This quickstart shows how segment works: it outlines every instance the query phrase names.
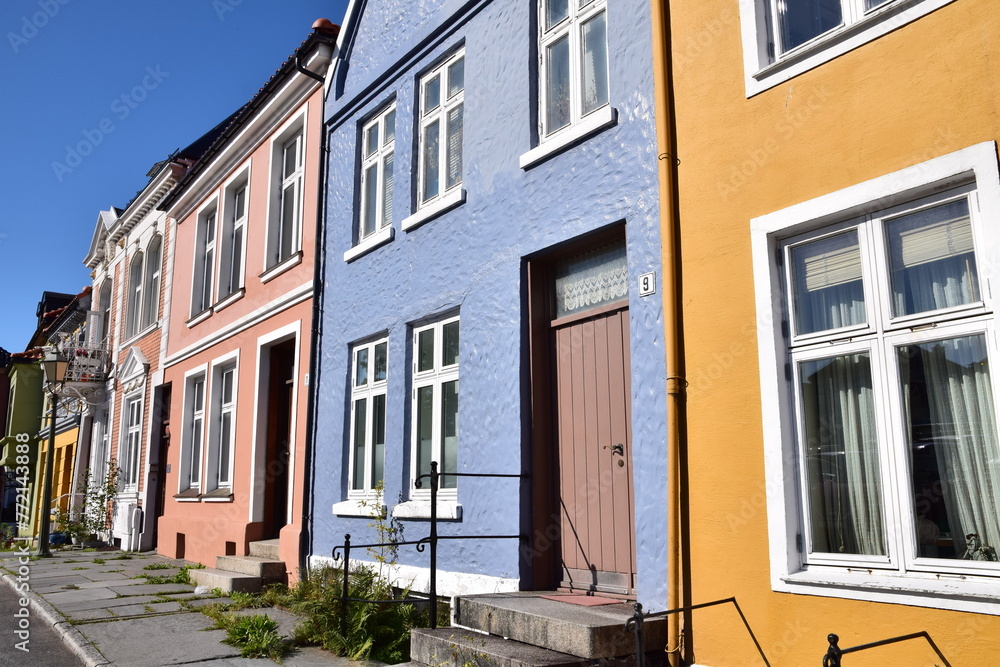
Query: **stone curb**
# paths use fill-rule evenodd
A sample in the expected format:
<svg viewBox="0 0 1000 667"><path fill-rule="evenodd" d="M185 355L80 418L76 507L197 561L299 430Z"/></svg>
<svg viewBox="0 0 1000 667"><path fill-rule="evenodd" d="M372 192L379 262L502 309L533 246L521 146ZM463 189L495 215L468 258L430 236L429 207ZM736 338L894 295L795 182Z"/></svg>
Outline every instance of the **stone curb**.
<svg viewBox="0 0 1000 667"><path fill-rule="evenodd" d="M28 598L31 608L60 635L64 643L89 667L115 667L115 665L106 659L94 645L85 638L81 632L70 623L49 603L33 591L18 591L16 577L12 574L6 574L2 577L12 589L17 596Z"/></svg>

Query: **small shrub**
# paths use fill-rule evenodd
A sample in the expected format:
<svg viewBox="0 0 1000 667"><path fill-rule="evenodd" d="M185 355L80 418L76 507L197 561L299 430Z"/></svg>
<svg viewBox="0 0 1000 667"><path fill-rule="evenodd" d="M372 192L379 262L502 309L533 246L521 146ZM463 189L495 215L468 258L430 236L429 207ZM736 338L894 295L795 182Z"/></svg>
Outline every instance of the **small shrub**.
<svg viewBox="0 0 1000 667"><path fill-rule="evenodd" d="M224 642L241 649L241 656L245 658L267 657L279 662L290 651L290 647L278 633L278 625L274 620L262 614L244 616L229 616L225 622L228 637Z"/></svg>
<svg viewBox="0 0 1000 667"><path fill-rule="evenodd" d="M92 563L96 564L101 565L105 564L105 560L101 558L93 558Z"/></svg>
<svg viewBox="0 0 1000 667"><path fill-rule="evenodd" d="M158 570L171 569L173 566L166 563L153 563L143 567L143 570Z"/></svg>

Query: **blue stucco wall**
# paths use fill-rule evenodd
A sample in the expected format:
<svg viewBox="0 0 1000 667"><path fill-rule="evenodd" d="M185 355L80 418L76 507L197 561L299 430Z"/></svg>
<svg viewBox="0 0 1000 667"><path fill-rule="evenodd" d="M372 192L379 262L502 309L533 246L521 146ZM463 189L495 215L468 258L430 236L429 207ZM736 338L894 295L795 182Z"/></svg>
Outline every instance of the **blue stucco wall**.
<svg viewBox="0 0 1000 667"><path fill-rule="evenodd" d="M659 217L648 3L644 0L617 0L609 4L610 100L618 115L618 124L525 171L518 166L518 157L531 148L534 0L431 3L425 0L368 0L350 42L349 61L327 103L329 138L322 338L317 389L313 554L327 557L348 531L356 542L375 538L365 519L332 516L331 505L347 498L348 381L351 343L387 333L389 341L385 482L388 507L409 488L410 327L416 322L457 309L461 315L459 465L463 472L519 473L528 408L522 395L526 344L523 305L522 258L612 223L625 221L628 244L632 372L632 417L639 597L647 608L665 608L666 536L665 380L662 307L659 293L640 299L636 293L638 274L660 269ZM418 72L463 42L466 53L463 205L405 233L399 223L414 210L411 193L414 176L414 97ZM352 247L356 214L359 124L394 95L397 103L393 240L348 264L342 254ZM463 478L458 485L464 520L442 527L442 534L517 534L522 528L518 481ZM438 566L446 570L511 578L520 576L517 541L443 541ZM426 567L427 556L402 549L399 562ZM406 539L426 536L426 521L407 521Z"/></svg>

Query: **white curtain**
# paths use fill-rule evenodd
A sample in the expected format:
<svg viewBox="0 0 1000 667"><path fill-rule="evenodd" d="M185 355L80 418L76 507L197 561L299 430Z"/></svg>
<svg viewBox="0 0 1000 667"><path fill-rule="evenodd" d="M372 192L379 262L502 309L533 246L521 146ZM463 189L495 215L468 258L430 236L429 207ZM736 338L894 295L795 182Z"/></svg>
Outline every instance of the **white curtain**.
<svg viewBox="0 0 1000 667"><path fill-rule="evenodd" d="M995 548L1000 547L1000 457L985 337L980 334L971 336L911 346L902 349L904 374L904 385L907 389L911 425L922 421L922 416L914 413L914 385L919 381L918 368L922 369L924 385L921 389L926 395L930 440L934 448L949 527L957 558L966 550L966 535L977 534L982 542Z"/></svg>
<svg viewBox="0 0 1000 667"><path fill-rule="evenodd" d="M885 555L885 544L874 403L869 354L863 353L801 363L810 504L810 520L814 552L878 555Z"/></svg>

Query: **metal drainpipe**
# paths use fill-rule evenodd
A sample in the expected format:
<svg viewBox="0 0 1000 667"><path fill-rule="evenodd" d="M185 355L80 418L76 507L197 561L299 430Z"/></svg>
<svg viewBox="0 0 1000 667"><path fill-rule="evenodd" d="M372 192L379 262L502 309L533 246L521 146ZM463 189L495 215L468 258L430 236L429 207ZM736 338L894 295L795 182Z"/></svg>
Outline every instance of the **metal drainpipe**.
<svg viewBox="0 0 1000 667"><path fill-rule="evenodd" d="M328 154L327 129L325 123L321 122L320 141L320 161L318 177L319 196L317 205L314 257L313 296L309 367L309 397L307 403L306 430L306 443L303 465L308 479L304 479L304 486L299 551L299 572L308 571L308 555L312 550L312 489L315 475L312 464L316 438L315 430L315 405L319 395L316 390L318 386L317 377L319 346L322 328L322 310L321 301L323 294L322 288L325 262L325 183ZM322 92L325 79L305 70L313 78L318 78L321 83L320 89ZM331 63L337 56L335 41L332 45ZM321 95L322 104L325 108L325 95Z"/></svg>
<svg viewBox="0 0 1000 667"><path fill-rule="evenodd" d="M686 382L683 377L680 350L680 310L677 251L678 238L676 157L675 148L675 122L672 103L673 97L669 34L669 0L651 0L655 116L657 120L657 145L663 267L663 299L667 385L667 519L667 608L672 609L682 607L682 571L680 467L681 422ZM678 667L681 663L680 639L681 635L681 618L678 613L667 616L667 659L670 667Z"/></svg>

